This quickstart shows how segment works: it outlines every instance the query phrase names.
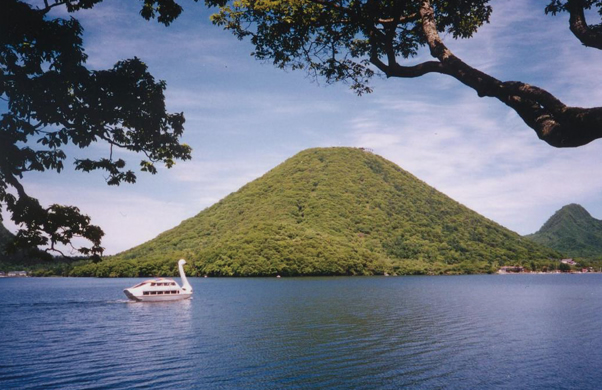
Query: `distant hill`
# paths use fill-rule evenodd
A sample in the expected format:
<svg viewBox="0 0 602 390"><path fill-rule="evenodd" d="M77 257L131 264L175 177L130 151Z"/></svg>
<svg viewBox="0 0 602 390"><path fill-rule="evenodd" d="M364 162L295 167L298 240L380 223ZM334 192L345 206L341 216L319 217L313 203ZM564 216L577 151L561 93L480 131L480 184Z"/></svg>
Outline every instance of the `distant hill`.
<svg viewBox="0 0 602 390"><path fill-rule="evenodd" d="M1 221L0 222L0 259L2 259L5 255L5 248L7 244L8 243L12 240L14 236L5 228Z"/></svg>
<svg viewBox="0 0 602 390"><path fill-rule="evenodd" d="M596 259L602 259L602 221L594 218L590 215L588 211L578 204L570 204L563 207L559 210L543 225L539 231L526 237L542 245L555 249L573 257L582 257Z"/></svg>
<svg viewBox="0 0 602 390"><path fill-rule="evenodd" d="M511 264L560 256L557 252L540 246L485 218L439 192L384 158L356 148L321 148L303 151L219 202L152 240L100 263L82 268L75 274L103 276L130 276L175 272L175 260L183 256L192 264L192 274L255 276L262 275L346 275L394 273L405 274L489 272L499 264Z"/></svg>
<svg viewBox="0 0 602 390"><path fill-rule="evenodd" d="M0 222L0 271L17 270L27 269L31 270L35 268L43 268L46 272L51 268L56 268L57 264L66 262L66 260L61 258L59 259L54 258L49 254L36 248L28 249L21 249L11 253L6 253L6 246L16 237ZM73 260L68 261L73 262ZM49 273L53 274L57 273Z"/></svg>
<svg viewBox="0 0 602 390"><path fill-rule="evenodd" d="M9 260L9 257L6 253L6 247L9 242L11 242L14 236L11 232L9 232L7 228L6 229L0 220L0 263L5 262Z"/></svg>

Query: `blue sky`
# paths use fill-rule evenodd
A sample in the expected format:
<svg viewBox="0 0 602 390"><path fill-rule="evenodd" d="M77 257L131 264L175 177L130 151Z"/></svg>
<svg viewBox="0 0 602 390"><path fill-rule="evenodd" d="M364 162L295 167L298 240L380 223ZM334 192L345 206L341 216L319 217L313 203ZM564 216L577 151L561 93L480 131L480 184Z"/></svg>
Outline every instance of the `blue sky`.
<svg viewBox="0 0 602 390"><path fill-rule="evenodd" d="M523 123L515 113L497 100L478 98L476 93L448 76L430 75L416 79L373 79L374 93L358 97L344 84L329 85L309 79L302 71L284 71L251 58L252 45L208 23L210 11L193 1L182 0L185 11L169 28L139 17L140 1L106 0L92 10L75 13L85 30L84 40L90 68L110 68L116 61L137 56L147 63L152 75L167 82L166 100L170 112L185 112L186 130L183 141L193 147L193 161L179 163L171 170L162 169L156 176L140 173L137 185L106 186L102 173L84 174L69 169L60 174L29 174L24 181L27 191L45 204L59 203L77 205L104 229L106 254L113 254L144 242L196 214L305 148L336 146L368 147L457 201L522 235L536 231L554 211L569 203L580 203L595 217L602 219L602 140L574 150L557 150L538 140L534 132ZM546 89L568 104L576 106L602 106L602 51L584 48L568 31L568 15L545 16L545 1L517 0L494 0L491 21L470 40L455 41L449 35L443 38L452 51L469 64L503 80L520 80ZM89 151L70 150L69 160L89 152L107 157L108 146L98 145ZM121 154L136 167L139 160L134 154ZM429 56L424 51L416 62ZM16 228L5 218L8 228Z"/></svg>

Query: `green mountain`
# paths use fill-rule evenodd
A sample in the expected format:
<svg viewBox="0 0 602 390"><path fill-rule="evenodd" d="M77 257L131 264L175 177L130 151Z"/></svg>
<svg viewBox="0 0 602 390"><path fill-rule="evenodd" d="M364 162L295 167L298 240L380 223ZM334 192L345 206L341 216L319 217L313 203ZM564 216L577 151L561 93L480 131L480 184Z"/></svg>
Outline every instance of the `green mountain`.
<svg viewBox="0 0 602 390"><path fill-rule="evenodd" d="M384 158L358 148L320 148L303 151L200 213L150 241L102 262L77 269L74 275L129 276L175 273L175 259L182 258L188 259L193 274L252 276L265 275L353 275L393 273L406 274L488 272L503 264L516 264L561 256L557 252L540 246L481 216L436 190Z"/></svg>
<svg viewBox="0 0 602 390"><path fill-rule="evenodd" d="M582 257L594 259L602 259L602 221L594 218L581 206L577 204L571 204L561 208L543 225L539 231L526 237L542 245L555 249L573 257Z"/></svg>

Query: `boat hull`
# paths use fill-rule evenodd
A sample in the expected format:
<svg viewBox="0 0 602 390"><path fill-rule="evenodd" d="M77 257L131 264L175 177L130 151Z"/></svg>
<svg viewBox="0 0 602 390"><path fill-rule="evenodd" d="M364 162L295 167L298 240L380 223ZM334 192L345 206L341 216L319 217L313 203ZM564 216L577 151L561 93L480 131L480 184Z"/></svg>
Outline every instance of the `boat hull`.
<svg viewBox="0 0 602 390"><path fill-rule="evenodd" d="M124 291L125 294L130 300L142 302L155 302L174 301L187 299L191 298L192 294L181 294L159 295L139 295L130 291L126 288Z"/></svg>

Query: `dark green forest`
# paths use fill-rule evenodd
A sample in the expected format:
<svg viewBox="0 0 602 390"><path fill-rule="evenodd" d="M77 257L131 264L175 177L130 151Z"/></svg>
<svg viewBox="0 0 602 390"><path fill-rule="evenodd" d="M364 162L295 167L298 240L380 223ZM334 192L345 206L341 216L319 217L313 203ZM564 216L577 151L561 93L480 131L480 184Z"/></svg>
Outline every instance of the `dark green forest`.
<svg viewBox="0 0 602 390"><path fill-rule="evenodd" d="M6 229L0 221L0 271L3 272L18 270L27 270L32 276L69 276L75 266L91 263L91 260L83 257L70 258L64 257L55 257L44 251L34 248L20 248L12 250L11 249L15 236Z"/></svg>
<svg viewBox="0 0 602 390"><path fill-rule="evenodd" d="M495 272L500 265L521 265L536 269L563 256L556 251L545 248L481 216L436 190L384 158L358 148L322 148L303 151L214 205L146 243L97 263L76 266L68 273L73 276L133 276L176 275L176 260L183 257L189 261L188 273L193 275L230 276L264 276L412 274L458 274Z"/></svg>
<svg viewBox="0 0 602 390"><path fill-rule="evenodd" d="M0 272L21 271L27 271L29 276L40 277L67 276L75 276L72 271L77 267L84 266L93 262L89 259L80 257L74 258L51 258L50 260L37 257L26 256L17 261L0 261Z"/></svg>

